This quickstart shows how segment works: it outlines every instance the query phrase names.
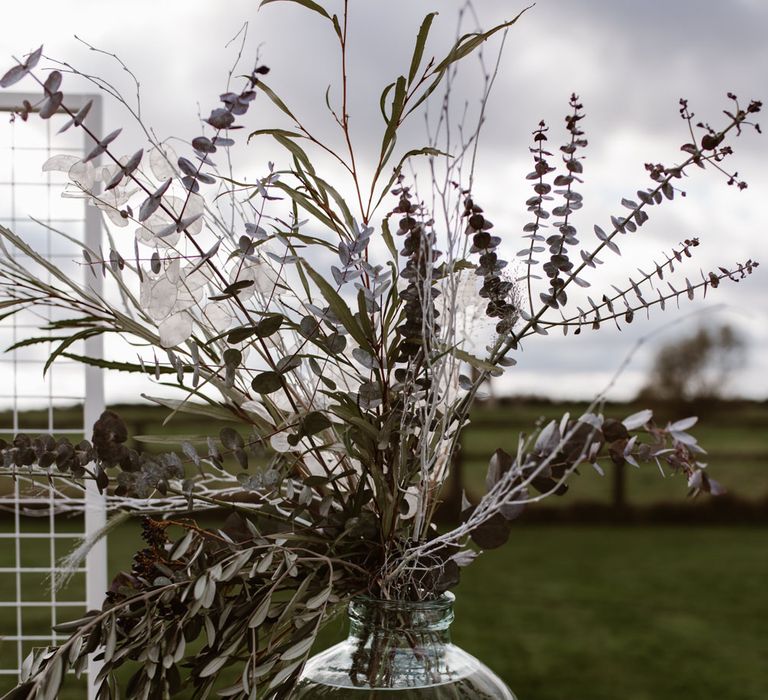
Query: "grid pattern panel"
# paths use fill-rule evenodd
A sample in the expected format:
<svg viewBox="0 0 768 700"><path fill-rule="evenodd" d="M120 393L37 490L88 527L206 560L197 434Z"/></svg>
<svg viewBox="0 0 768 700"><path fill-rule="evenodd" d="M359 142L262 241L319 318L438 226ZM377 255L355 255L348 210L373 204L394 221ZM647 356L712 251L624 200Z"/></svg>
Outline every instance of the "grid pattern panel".
<svg viewBox="0 0 768 700"><path fill-rule="evenodd" d="M6 498L0 513L0 695L14 686L24 658L33 647L54 644L62 638L52 631L52 626L81 616L105 590L105 544L95 549L84 566L76 571L66 586L56 591L56 581L62 573L59 562L86 534L97 529L104 520L103 503L93 491L84 495L39 469L20 479L3 478L0 495ZM67 175L55 172L41 173L42 164L53 154L83 155L86 145L82 129L72 129L59 136L54 136L67 117L61 113L48 120L32 119L27 123L0 118L0 223L18 234L80 284L86 282L79 249L50 230L58 229L95 247L101 224L80 198L60 198ZM103 408L103 386L100 374L65 359L58 361L43 375L44 365L55 345L50 341L0 354L0 438L22 432L32 435L47 433L78 440L89 433L89 427ZM36 329L57 318L58 309L43 306L33 311L24 311L0 322L0 351L29 336L56 335ZM87 681L70 680L65 687L77 697L84 697ZM87 347L71 345L72 353L100 355L99 343ZM5 111L24 100L25 95L8 95L0 111ZM18 263L31 267L35 264L14 251ZM41 278L50 283L50 273L38 268ZM71 107L77 109L86 99L74 98Z"/></svg>

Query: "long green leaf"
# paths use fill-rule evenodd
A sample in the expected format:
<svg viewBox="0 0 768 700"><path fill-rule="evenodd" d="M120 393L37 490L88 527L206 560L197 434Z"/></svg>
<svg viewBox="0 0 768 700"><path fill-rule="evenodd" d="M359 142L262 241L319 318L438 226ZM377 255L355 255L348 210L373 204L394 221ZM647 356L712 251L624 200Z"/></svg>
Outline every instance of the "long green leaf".
<svg viewBox="0 0 768 700"><path fill-rule="evenodd" d="M354 221L350 210L346 202L334 187L312 172L312 177L318 187L326 191L334 200L341 211L345 222L348 228L352 231L354 227Z"/></svg>
<svg viewBox="0 0 768 700"><path fill-rule="evenodd" d="M496 365L481 359L469 353L455 348L448 350L453 356L460 360L465 362L478 369L488 372L493 376L498 376L504 371Z"/></svg>
<svg viewBox="0 0 768 700"><path fill-rule="evenodd" d="M302 262L303 266L318 288L328 304L331 310L350 334L358 343L363 349L370 349L370 343L360 326L355 319L350 309L341 297L331 285L315 270L305 261Z"/></svg>
<svg viewBox="0 0 768 700"><path fill-rule="evenodd" d="M309 158L304 150L290 138L278 133L274 133L273 138L282 146L291 153L294 157L298 159L301 163L309 172L313 173L314 169Z"/></svg>
<svg viewBox="0 0 768 700"><path fill-rule="evenodd" d="M409 115L423 103L441 83L450 65L468 55L494 34L515 24L520 17L534 5L525 8L513 19L496 26L486 32L467 34L460 38L442 61L430 73L436 77L430 85L409 108L407 114Z"/></svg>
<svg viewBox="0 0 768 700"><path fill-rule="evenodd" d="M280 135L287 138L306 138L305 136L297 132L284 129L274 128L268 128L266 129L259 129L254 131L249 134L247 141L250 142L251 138L262 135L269 135L271 136Z"/></svg>
<svg viewBox="0 0 768 700"><path fill-rule="evenodd" d="M382 237L388 249L394 260L398 260L398 255L396 246L390 228L388 219L384 219L382 222Z"/></svg>
<svg viewBox="0 0 768 700"><path fill-rule="evenodd" d="M415 77L421 62L423 55L426 41L434 18L438 13L433 11L425 17L418 32L408 76L408 86L412 83Z"/></svg>
<svg viewBox="0 0 768 700"><path fill-rule="evenodd" d="M312 0L261 0L260 7L276 2L293 2L319 14L329 20L331 20L331 18L327 11L320 5Z"/></svg>
<svg viewBox="0 0 768 700"><path fill-rule="evenodd" d="M435 72L443 72L452 64L470 54L484 42L496 33L513 25L531 6L525 8L512 19L497 25L489 30L484 32L476 32L462 35L446 56L435 68Z"/></svg>
<svg viewBox="0 0 768 700"><path fill-rule="evenodd" d="M382 140L379 171L387 161L394 145L396 138L396 133L400 123L400 119L403 113L407 96L406 87L406 81L404 77L400 75L395 84L395 90L392 101L391 109L387 123L387 127Z"/></svg>
<svg viewBox="0 0 768 700"><path fill-rule="evenodd" d="M337 226L328 216L312 203L310 199L299 191L283 182L277 182L274 186L283 191L290 196L292 200L330 229L336 230Z"/></svg>
<svg viewBox="0 0 768 700"><path fill-rule="evenodd" d="M223 407L215 405L208 405L197 403L193 403L186 400L180 400L149 396L145 394L141 394L142 397L157 404L173 410L194 415L199 415L219 420L224 420L239 423L240 419L227 409Z"/></svg>
<svg viewBox="0 0 768 700"><path fill-rule="evenodd" d="M41 337L34 337L25 339L17 342L7 347L3 352L9 352L20 348L42 343L46 342L50 342L67 339L70 336L43 336Z"/></svg>
<svg viewBox="0 0 768 700"><path fill-rule="evenodd" d="M148 365L144 366L135 363L121 362L107 360L63 352L60 356L85 364L105 369L153 375L156 371L156 367ZM159 374L176 374L178 371L174 368L161 366L159 369ZM185 371L191 372L193 368L185 368Z"/></svg>
<svg viewBox="0 0 768 700"><path fill-rule="evenodd" d="M44 365L43 372L44 377L47 371L56 358L60 356L66 349L79 340L84 340L90 337L98 335L108 331L109 329L98 328L100 329L86 329L77 333L73 334L61 342L50 355Z"/></svg>
<svg viewBox="0 0 768 700"><path fill-rule="evenodd" d="M260 90L283 112L287 115L291 117L294 121L298 121L293 113L283 101L267 84L260 80L258 85ZM270 0L274 2L278 0Z"/></svg>

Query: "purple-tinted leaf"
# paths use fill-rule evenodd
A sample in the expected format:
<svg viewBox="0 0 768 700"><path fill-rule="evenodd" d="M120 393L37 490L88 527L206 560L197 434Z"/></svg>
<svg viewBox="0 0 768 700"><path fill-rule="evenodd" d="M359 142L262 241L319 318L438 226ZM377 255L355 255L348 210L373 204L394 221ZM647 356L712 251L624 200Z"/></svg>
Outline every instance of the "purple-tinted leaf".
<svg viewBox="0 0 768 700"><path fill-rule="evenodd" d="M599 240L604 241L605 241L609 238L602 228L596 225L595 224L594 229L595 233Z"/></svg>
<svg viewBox="0 0 768 700"><path fill-rule="evenodd" d="M109 144L121 133L122 129L120 128L115 130L99 141L95 148L87 155L83 162L87 162L106 152Z"/></svg>
<svg viewBox="0 0 768 700"><path fill-rule="evenodd" d="M222 130L231 127L234 122L234 117L228 110L221 108L217 108L212 111L209 117L206 121L213 127L216 129Z"/></svg>
<svg viewBox="0 0 768 700"><path fill-rule="evenodd" d="M217 149L213 142L208 138L204 136L200 136L193 139L192 144L193 148L198 151L202 153L211 153L216 152Z"/></svg>
<svg viewBox="0 0 768 700"><path fill-rule="evenodd" d="M154 251L151 257L150 266L153 273L158 274L161 269L161 264L160 257L157 251Z"/></svg>
<svg viewBox="0 0 768 700"><path fill-rule="evenodd" d="M622 255L621 254L619 247L614 242L610 240L606 240L605 245L613 252L618 255Z"/></svg>
<svg viewBox="0 0 768 700"><path fill-rule="evenodd" d="M79 110L74 119L76 125L78 126L82 124L91 109L93 104L93 100L90 100Z"/></svg>
<svg viewBox="0 0 768 700"><path fill-rule="evenodd" d="M193 177L189 176L185 176L182 180L183 187L189 191L196 194L199 190L199 184L197 180Z"/></svg>
<svg viewBox="0 0 768 700"><path fill-rule="evenodd" d="M66 122L57 133L62 133L69 129L72 125L79 126L83 123L92 106L94 100L89 100L78 112L74 117Z"/></svg>
<svg viewBox="0 0 768 700"><path fill-rule="evenodd" d="M197 169L193 163L184 157L180 157L178 160L178 165L180 170L186 175L193 177L197 177Z"/></svg>
<svg viewBox="0 0 768 700"><path fill-rule="evenodd" d="M212 161L208 155L197 152L198 160L201 165L207 165L213 167L216 165L214 161Z"/></svg>
<svg viewBox="0 0 768 700"><path fill-rule="evenodd" d="M509 537L511 528L510 523L500 514L496 514L472 530L471 537L477 545L483 549L489 549L496 548L505 544Z"/></svg>
<svg viewBox="0 0 768 700"><path fill-rule="evenodd" d="M42 119L47 119L57 112L63 101L63 92L55 92L50 95L41 108L39 114Z"/></svg>
<svg viewBox="0 0 768 700"><path fill-rule="evenodd" d="M105 187L105 190L110 190L117 186L122 180L124 176L123 170L118 170L116 174L112 177Z"/></svg>
<svg viewBox="0 0 768 700"><path fill-rule="evenodd" d="M27 69L30 70L36 67L42 55L43 48L42 44L39 48L30 54L28 56L24 64Z"/></svg>
<svg viewBox="0 0 768 700"><path fill-rule="evenodd" d="M143 155L143 149L141 149L133 154L129 160L122 167L122 171L125 176L130 175L138 166L141 162Z"/></svg>
<svg viewBox="0 0 768 700"><path fill-rule="evenodd" d="M219 136L215 136L213 140L213 144L220 147L227 148L233 146L235 142L233 139Z"/></svg>
<svg viewBox="0 0 768 700"><path fill-rule="evenodd" d="M45 81L44 86L44 90L49 94L57 92L61 84L62 80L62 74L58 71L55 70L50 73Z"/></svg>
<svg viewBox="0 0 768 700"><path fill-rule="evenodd" d="M156 192L151 195L142 203L139 214L139 221L144 221L156 211L162 201L162 197L172 183L170 178L160 186Z"/></svg>
<svg viewBox="0 0 768 700"><path fill-rule="evenodd" d="M216 178L212 175L203 173L198 173L197 179L201 182L205 184L213 184L216 182Z"/></svg>

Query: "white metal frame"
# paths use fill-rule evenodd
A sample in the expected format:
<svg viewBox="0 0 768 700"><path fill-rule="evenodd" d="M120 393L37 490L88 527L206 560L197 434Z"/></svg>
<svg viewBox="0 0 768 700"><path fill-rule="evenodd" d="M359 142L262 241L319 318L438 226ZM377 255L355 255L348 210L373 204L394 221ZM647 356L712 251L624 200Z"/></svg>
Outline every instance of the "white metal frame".
<svg viewBox="0 0 768 700"><path fill-rule="evenodd" d="M50 488L47 497L31 499L27 496L22 499L21 486L17 480L15 487L14 533L0 533L0 548L12 539L15 552L15 567L0 568L0 573L15 573L16 601L0 601L0 608L16 607L16 635L8 635L0 628L0 637L17 642L17 669L0 669L0 680L19 672L24 642L37 641L44 645L56 640L55 635L25 635L21 602L22 575L29 573L48 573L54 579L58 572L56 540L60 538L72 538L74 534L90 535L99 530L106 521L105 500L90 482L84 499L69 499L68 507L81 507L84 511L84 529L83 533L57 532L53 507L55 499L62 498ZM85 598L79 601L58 601L54 590L49 601L24 602L24 608L47 607L51 609L51 620L55 622L57 608L75 607L100 608L107 588L107 543L103 538L89 552L83 569L79 570L85 575ZM86 366L82 397L83 403L82 433L89 438L91 428L104 409L104 380L102 369ZM36 503L48 507L48 533L22 532L19 503L21 499L26 504ZM22 542L45 538L50 540L50 567L22 567ZM85 123L98 135L102 130L102 104L100 95L67 95L65 101L68 108L77 112L89 99L94 101ZM102 220L100 211L84 204L82 232L84 242L93 250L101 249ZM40 95L17 93L0 93L0 115L10 113L26 99L35 105ZM101 335L85 340L85 354L92 357L103 357L103 343ZM85 278L95 293L102 294L103 276L86 274ZM20 427L16 397L24 394L15 386L14 397L13 428L4 432L17 432ZM55 433L52 392L49 390L49 431ZM84 131L80 130L83 136L82 153L87 153L94 145ZM95 685L88 681L88 698L95 699ZM88 670L90 679L94 678L98 670L92 661ZM15 385L17 363L15 355L12 361ZM18 124L13 128L23 128L24 124ZM24 216L35 212L20 212ZM52 147L56 151L55 138ZM0 355L0 363L5 361Z"/></svg>

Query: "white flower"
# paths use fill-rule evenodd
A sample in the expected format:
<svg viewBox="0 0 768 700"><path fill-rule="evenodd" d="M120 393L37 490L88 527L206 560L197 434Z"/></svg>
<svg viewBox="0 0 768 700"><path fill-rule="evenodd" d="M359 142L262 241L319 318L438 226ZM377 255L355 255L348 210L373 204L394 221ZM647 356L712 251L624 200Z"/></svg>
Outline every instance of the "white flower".
<svg viewBox="0 0 768 700"><path fill-rule="evenodd" d="M221 302L210 302L203 309L202 323L206 325L216 334L223 333L231 327L234 317L228 305Z"/></svg>
<svg viewBox="0 0 768 700"><path fill-rule="evenodd" d="M175 347L190 337L192 333L192 318L190 314L186 312L182 312L170 316L160 323L158 327L161 345L165 348Z"/></svg>
<svg viewBox="0 0 768 700"><path fill-rule="evenodd" d="M158 324L162 347L176 346L188 338L192 333L194 318L189 310L200 304L208 278L199 270L192 272L193 266L180 267L180 260L176 259L167 263L164 269L157 276L146 272L140 288L140 302L149 317Z"/></svg>
<svg viewBox="0 0 768 700"><path fill-rule="evenodd" d="M173 164L177 162L177 155L171 146L163 144L161 150L156 147L151 150L149 154L149 160L150 168L153 174L158 180L163 181L176 175Z"/></svg>

